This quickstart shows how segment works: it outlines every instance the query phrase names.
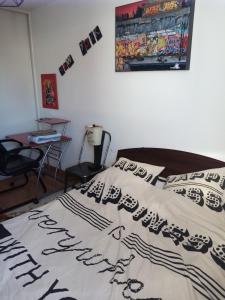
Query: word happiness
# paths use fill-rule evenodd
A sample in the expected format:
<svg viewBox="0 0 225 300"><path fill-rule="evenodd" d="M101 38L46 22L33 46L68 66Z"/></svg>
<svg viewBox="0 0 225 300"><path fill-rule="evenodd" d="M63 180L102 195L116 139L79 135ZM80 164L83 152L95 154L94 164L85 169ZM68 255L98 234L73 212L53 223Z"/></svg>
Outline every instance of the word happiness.
<svg viewBox="0 0 225 300"><path fill-rule="evenodd" d="M120 160L114 164L114 167L126 172L132 172L132 174L143 179L147 182L151 182L154 177L155 176L146 169L141 166L140 167L137 163L130 161L128 161L124 159L122 159Z"/></svg>
<svg viewBox="0 0 225 300"><path fill-rule="evenodd" d="M200 234L190 235L187 228L183 228L177 225L173 224L168 224L168 221L156 212L150 211L144 207L139 207L139 201L130 195L128 194L123 195L120 187L112 185L109 186L108 190L105 190L105 183L94 179L78 187L80 193L85 194L90 198L94 198L97 203L101 203L105 205L109 203L117 205L118 210L123 209L132 214L133 221L141 221L142 226L146 228L151 232L158 235L161 231L163 237L172 239L172 240L176 246L182 244L183 248L189 251L200 252L204 254L208 252L208 251L213 245L212 239L208 236ZM213 259L219 266L225 270L225 260L224 245L219 245L215 247L210 252Z"/></svg>

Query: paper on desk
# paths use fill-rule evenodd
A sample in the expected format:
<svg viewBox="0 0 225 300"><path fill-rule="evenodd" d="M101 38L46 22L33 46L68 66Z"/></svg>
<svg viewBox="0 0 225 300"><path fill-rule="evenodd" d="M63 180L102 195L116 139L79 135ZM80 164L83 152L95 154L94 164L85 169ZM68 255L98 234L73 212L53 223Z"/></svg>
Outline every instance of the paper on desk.
<svg viewBox="0 0 225 300"><path fill-rule="evenodd" d="M60 140L62 135L61 133L57 133L55 134L40 136L28 136L28 140L29 142L33 142L39 144L50 142L55 142Z"/></svg>

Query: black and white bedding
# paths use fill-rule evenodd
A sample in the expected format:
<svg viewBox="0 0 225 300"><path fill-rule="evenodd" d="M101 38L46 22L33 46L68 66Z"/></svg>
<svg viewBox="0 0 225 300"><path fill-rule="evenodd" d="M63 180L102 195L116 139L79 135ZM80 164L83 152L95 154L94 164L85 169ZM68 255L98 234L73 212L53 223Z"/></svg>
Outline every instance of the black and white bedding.
<svg viewBox="0 0 225 300"><path fill-rule="evenodd" d="M157 189L141 177L125 172L116 165L99 174L88 183L83 185L77 190L73 190L50 203L16 218L0 223L0 300L75 300L118 300L122 299L137 300L161 299L165 300L184 299L225 299L225 221L224 214L214 216L207 210L190 201L184 201L182 196L170 191Z"/></svg>
<svg viewBox="0 0 225 300"><path fill-rule="evenodd" d="M224 213L225 209L225 168L223 167L221 168L211 169L198 172L184 174L178 175L170 175L166 180L166 184L162 187L168 190L173 191L192 201L198 205L207 209L211 210L212 213Z"/></svg>

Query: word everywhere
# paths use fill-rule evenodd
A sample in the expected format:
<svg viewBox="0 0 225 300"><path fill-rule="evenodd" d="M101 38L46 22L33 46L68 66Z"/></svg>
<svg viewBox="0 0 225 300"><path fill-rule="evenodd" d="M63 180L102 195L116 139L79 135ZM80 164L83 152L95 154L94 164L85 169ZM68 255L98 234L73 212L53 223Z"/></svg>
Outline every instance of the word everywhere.
<svg viewBox="0 0 225 300"><path fill-rule="evenodd" d="M61 254L71 252L77 253L75 257L76 261L82 263L86 267L90 268L91 267L98 267L98 273L103 274L111 273L112 276L109 282L111 284L115 284L123 286L122 294L125 299L136 300L163 300L160 298L153 298L149 297L144 299L139 298L137 294L144 289L144 283L136 279L132 278L127 278L128 271L127 270L130 265L135 258L134 254L130 254L128 258L120 258L114 262L108 258L105 258L103 254L99 253L94 253L94 249L90 247L84 247L83 241L79 240L76 236L71 234L68 229L59 226L57 221L53 219L47 214L40 210L32 210L30 216L28 217L29 221L38 221L38 227L46 231L47 235L59 235L61 239L57 241L57 246L51 248L43 249L42 254L46 256L50 255ZM113 231L109 233L113 235Z"/></svg>

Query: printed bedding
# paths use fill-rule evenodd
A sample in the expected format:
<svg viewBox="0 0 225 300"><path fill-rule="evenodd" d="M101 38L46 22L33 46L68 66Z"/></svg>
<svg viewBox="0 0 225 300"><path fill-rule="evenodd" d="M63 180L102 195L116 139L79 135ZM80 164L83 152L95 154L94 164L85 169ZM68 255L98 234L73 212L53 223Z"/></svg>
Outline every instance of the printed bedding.
<svg viewBox="0 0 225 300"><path fill-rule="evenodd" d="M50 203L27 213L14 219L9 220L0 224L0 300L60 300L121 300L125 299L134 300L161 299L165 300L184 299L225 299L225 224L224 213L219 213L204 210L199 206L170 191L157 189L142 177L127 173L116 167L112 167L97 176L78 190L73 190Z"/></svg>

